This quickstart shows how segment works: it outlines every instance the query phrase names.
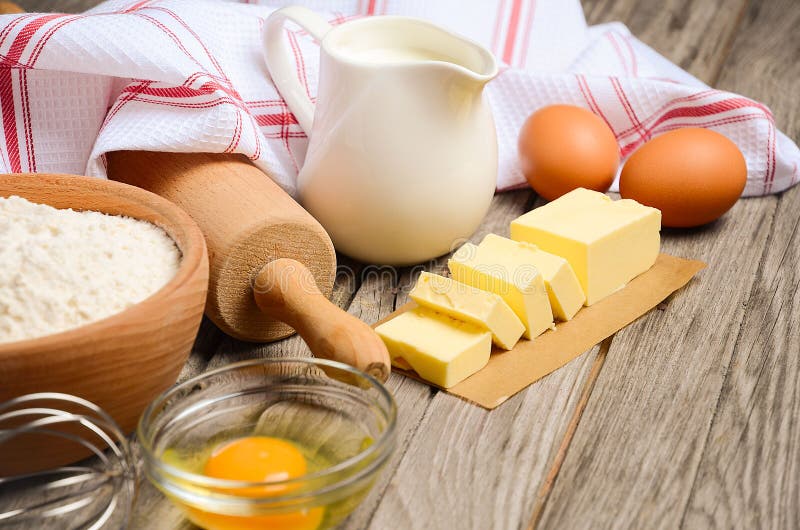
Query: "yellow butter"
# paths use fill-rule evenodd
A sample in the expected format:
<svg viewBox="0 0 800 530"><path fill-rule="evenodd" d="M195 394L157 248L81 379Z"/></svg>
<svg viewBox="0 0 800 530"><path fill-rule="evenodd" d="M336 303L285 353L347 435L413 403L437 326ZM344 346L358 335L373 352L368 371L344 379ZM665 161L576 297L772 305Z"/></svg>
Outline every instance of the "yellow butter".
<svg viewBox="0 0 800 530"><path fill-rule="evenodd" d="M659 252L661 212L628 199L613 201L602 193L580 188L527 213L511 222L511 237L515 240L533 243L545 251L564 257L570 263L586 295L586 306L591 305L625 286L629 281L652 266Z"/></svg>
<svg viewBox="0 0 800 530"><path fill-rule="evenodd" d="M585 301L585 295L577 278L569 263L563 258L545 251L530 243L516 241L494 234L488 234L478 246L496 254L514 254L537 268L541 274L544 281L554 318L563 321L569 321L583 305Z"/></svg>
<svg viewBox="0 0 800 530"><path fill-rule="evenodd" d="M553 317L542 275L529 261L529 252L522 248L515 249L511 252L499 252L492 248L476 246L467 242L453 256L448 263L452 277L458 281L499 295L511 308L525 326L524 337L534 338L549 328L553 327Z"/></svg>
<svg viewBox="0 0 800 530"><path fill-rule="evenodd" d="M403 368L411 368L422 378L444 388L453 386L484 367L488 362L491 351L491 333L473 324L461 321L423 307L418 307L402 314L376 327L375 330L387 346L393 365Z"/></svg>
<svg viewBox="0 0 800 530"><path fill-rule="evenodd" d="M526 328L520 320L500 296L448 278L422 271L414 288L408 295L418 304L440 312L457 319L474 324L489 331L495 344L504 349L512 349Z"/></svg>

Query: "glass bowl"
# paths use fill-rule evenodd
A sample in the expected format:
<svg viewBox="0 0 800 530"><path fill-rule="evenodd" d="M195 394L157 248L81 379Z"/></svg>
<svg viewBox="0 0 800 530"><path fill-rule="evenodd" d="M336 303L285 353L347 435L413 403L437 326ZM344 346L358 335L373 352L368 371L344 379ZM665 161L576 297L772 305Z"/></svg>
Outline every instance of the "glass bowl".
<svg viewBox="0 0 800 530"><path fill-rule="evenodd" d="M335 527L355 508L371 488L395 447L396 406L390 393L374 378L345 364L319 359L288 359L284 360L254 360L235 363L188 380L157 397L141 416L137 432L143 455L145 475L197 525L210 530L262 528L304 530L320 530ZM208 477L202 473L205 463L215 448L227 442L247 436L277 437L292 442L308 461L307 474L289 480L262 482L245 482Z"/></svg>

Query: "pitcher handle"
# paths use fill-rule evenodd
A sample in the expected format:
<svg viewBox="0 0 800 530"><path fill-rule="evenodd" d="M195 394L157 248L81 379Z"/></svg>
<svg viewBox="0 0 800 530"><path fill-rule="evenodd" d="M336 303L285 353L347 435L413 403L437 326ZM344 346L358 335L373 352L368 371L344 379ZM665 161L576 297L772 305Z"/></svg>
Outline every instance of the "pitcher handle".
<svg viewBox="0 0 800 530"><path fill-rule="evenodd" d="M332 26L320 16L306 8L298 6L290 6L275 11L267 18L263 33L263 42L267 67L272 79L280 94L286 102L290 110L295 116L300 126L306 133L310 135L314 112L314 105L298 79L295 65L290 61L291 53L289 49L283 32L285 21L290 20L298 24L311 34L314 39L320 42Z"/></svg>

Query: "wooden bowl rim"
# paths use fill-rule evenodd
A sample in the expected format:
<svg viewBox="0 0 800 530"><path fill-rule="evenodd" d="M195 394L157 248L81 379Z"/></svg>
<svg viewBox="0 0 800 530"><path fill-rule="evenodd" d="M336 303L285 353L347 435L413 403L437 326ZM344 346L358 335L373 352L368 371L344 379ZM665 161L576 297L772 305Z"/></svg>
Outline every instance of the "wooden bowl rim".
<svg viewBox="0 0 800 530"><path fill-rule="evenodd" d="M40 353L52 347L91 335L101 333L105 330L135 319L139 313L144 313L154 304L165 303L172 294L178 290L199 272L206 267L207 251L204 237L200 228L186 212L173 203L149 191L126 184L101 178L78 175L49 173L17 173L13 174L0 174L0 184L10 181L33 178L56 185L76 185L88 193L100 192L114 196L127 202L134 202L175 222L166 226L129 214L124 215L154 224L164 230L181 252L181 259L178 270L173 278L153 294L120 312L78 327L47 335L0 344L0 360ZM182 244L174 236L179 230L184 232L185 240ZM15 194L13 190L10 195L0 194L3 198ZM81 210L81 206L73 206L77 210ZM108 213L102 210L90 210Z"/></svg>

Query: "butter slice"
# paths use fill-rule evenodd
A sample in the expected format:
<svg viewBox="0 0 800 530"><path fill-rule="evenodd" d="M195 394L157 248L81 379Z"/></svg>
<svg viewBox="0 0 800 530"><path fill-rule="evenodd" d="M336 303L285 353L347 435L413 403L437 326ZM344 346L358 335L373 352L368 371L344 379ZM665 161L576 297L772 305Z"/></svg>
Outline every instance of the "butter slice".
<svg viewBox="0 0 800 530"><path fill-rule="evenodd" d="M461 282L498 295L503 299L520 319L526 328L524 334L525 338L534 338L553 326L553 317L542 275L530 262L530 253L527 249L520 247L511 252L499 252L493 248L476 246L467 242L449 259L448 266L453 278Z"/></svg>
<svg viewBox="0 0 800 530"><path fill-rule="evenodd" d="M409 295L416 303L460 320L474 324L490 332L494 343L500 347L508 350L514 347L526 328L520 320L500 296L496 295L448 278L422 271L414 288Z"/></svg>
<svg viewBox="0 0 800 530"><path fill-rule="evenodd" d="M461 321L423 307L418 307L402 314L376 327L375 330L387 346L393 365L403 368L411 368L422 378L445 389L453 386L484 367L488 362L491 351L491 333L473 324Z"/></svg>
<svg viewBox="0 0 800 530"><path fill-rule="evenodd" d="M488 234L480 244L478 248L485 248L496 254L520 252L519 247L524 249L525 259L539 270L543 278L554 318L563 321L571 320L585 302L585 294L571 266L564 258L544 251L530 243L516 241L494 234Z"/></svg>
<svg viewBox="0 0 800 530"><path fill-rule="evenodd" d="M613 201L603 193L579 188L543 206L526 213L511 223L511 237L515 240L533 243L545 251L564 257L570 263L586 295L586 306L591 305L622 288L631 280L651 267L659 254L661 213L657 209L645 206L629 199Z"/></svg>

